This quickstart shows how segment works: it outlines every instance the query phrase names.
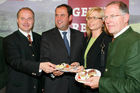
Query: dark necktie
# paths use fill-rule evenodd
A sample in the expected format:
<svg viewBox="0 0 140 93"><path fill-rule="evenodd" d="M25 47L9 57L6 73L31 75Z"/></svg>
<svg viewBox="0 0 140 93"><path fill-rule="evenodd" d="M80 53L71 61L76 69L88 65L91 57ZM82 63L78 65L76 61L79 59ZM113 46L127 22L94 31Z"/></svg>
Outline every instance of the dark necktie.
<svg viewBox="0 0 140 93"><path fill-rule="evenodd" d="M32 43L31 37L28 33L28 37L27 35L28 39L29 43L30 42L31 45Z"/></svg>
<svg viewBox="0 0 140 93"><path fill-rule="evenodd" d="M68 33L66 32L62 32L63 36L63 39L66 47L69 55L70 55L70 48L68 40L66 34Z"/></svg>

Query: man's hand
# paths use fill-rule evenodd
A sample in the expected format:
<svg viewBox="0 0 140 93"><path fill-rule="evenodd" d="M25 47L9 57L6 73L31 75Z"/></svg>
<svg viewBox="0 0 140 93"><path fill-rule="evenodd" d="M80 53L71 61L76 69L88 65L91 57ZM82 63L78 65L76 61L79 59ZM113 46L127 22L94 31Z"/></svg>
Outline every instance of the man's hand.
<svg viewBox="0 0 140 93"><path fill-rule="evenodd" d="M76 73L78 73L82 71L84 71L85 68L82 66L78 66L76 70Z"/></svg>
<svg viewBox="0 0 140 93"><path fill-rule="evenodd" d="M70 65L72 66L76 69L72 72L76 73L80 72L84 70L84 67L79 65L81 64L78 62L74 62Z"/></svg>
<svg viewBox="0 0 140 93"><path fill-rule="evenodd" d="M41 63L40 64L40 70L41 68L44 72L49 73L53 73L51 72L55 71L55 65L49 62L43 62Z"/></svg>
<svg viewBox="0 0 140 93"><path fill-rule="evenodd" d="M99 87L99 83L100 77L99 76L96 76L92 77L86 80L87 81L83 84L89 86L93 89L98 88Z"/></svg>
<svg viewBox="0 0 140 93"><path fill-rule="evenodd" d="M78 62L74 62L70 65L72 66L76 66L76 67L80 66L80 63Z"/></svg>
<svg viewBox="0 0 140 93"><path fill-rule="evenodd" d="M53 75L57 76L61 76L64 72L58 71L53 71Z"/></svg>

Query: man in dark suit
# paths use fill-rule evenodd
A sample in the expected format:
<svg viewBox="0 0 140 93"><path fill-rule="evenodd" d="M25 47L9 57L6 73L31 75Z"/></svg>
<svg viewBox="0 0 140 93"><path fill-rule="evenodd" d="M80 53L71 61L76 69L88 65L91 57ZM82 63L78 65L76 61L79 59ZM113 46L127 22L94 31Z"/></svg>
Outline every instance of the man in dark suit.
<svg viewBox="0 0 140 93"><path fill-rule="evenodd" d="M19 10L17 14L17 21L19 29L10 35L4 38L4 51L6 59L6 61L8 65L8 81L6 89L6 93L40 93L41 91L40 86L39 77L38 77L42 71L42 70L48 73L52 72L54 69L55 65L52 64L48 62L44 62L40 63L40 44L41 36L38 34L34 32L32 32L32 30L34 23L34 13L30 8L26 7L24 7Z"/></svg>
<svg viewBox="0 0 140 93"><path fill-rule="evenodd" d="M3 48L3 44L2 43L3 39L4 38L0 37L0 93L5 93L5 87L7 79L7 68L6 64L4 60Z"/></svg>
<svg viewBox="0 0 140 93"><path fill-rule="evenodd" d="M136 31L135 33L132 28L128 25L129 17L129 11L127 5L125 4L121 1L113 1L106 6L105 13L105 23L109 32L109 33L113 34L114 40L112 43L110 43L108 52L106 68L103 77L94 77L88 80L91 83L84 83L87 85L91 87L91 88L95 88L99 87L99 93L139 93L140 91L140 33L139 35Z"/></svg>
<svg viewBox="0 0 140 93"><path fill-rule="evenodd" d="M73 65L77 65L81 62L82 56L81 56L83 48L84 42L84 34L81 32L73 29L69 27L70 23L72 20L72 8L69 6L65 4L64 4L57 6L57 7L55 11L55 23L56 27L50 30L45 32L42 34L41 49L41 61L46 61L51 62L54 64L58 64L65 63ZM74 73L66 73L59 71L55 71L50 75L46 75L45 80L45 93L80 93L80 88L77 84L77 83L74 79ZM67 39L67 44L65 44L65 38L68 38ZM62 34L66 32L66 37ZM50 76L54 76L53 78Z"/></svg>

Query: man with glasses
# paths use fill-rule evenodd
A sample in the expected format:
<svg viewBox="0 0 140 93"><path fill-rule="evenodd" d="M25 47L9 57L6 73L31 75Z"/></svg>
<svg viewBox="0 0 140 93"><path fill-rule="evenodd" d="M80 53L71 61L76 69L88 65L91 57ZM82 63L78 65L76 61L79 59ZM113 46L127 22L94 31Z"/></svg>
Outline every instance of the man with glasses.
<svg viewBox="0 0 140 93"><path fill-rule="evenodd" d="M139 93L140 91L140 36L138 33L134 32L132 28L128 25L129 19L129 13L127 5L120 1L113 1L106 6L105 12L105 16L104 20L108 30L113 36L116 39L111 43L110 43L108 52L106 68L103 77L93 77L86 81L90 81L90 83L85 83L85 85L89 86L94 89L99 87L99 92L102 93Z"/></svg>

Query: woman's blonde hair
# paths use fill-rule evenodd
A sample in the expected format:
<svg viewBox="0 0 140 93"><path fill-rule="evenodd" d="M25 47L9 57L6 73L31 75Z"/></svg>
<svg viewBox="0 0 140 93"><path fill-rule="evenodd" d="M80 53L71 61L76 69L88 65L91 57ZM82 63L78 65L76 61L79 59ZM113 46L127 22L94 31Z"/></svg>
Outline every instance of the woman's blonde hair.
<svg viewBox="0 0 140 93"><path fill-rule="evenodd" d="M100 13L100 17L103 18L104 16L104 12L102 8L98 7L94 7L90 9L89 9L86 16L86 20L88 20L88 17L95 11L99 12ZM90 27L89 29L88 25L86 25L86 31L88 39L90 38L91 34ZM103 20L103 19L102 18L102 20Z"/></svg>

